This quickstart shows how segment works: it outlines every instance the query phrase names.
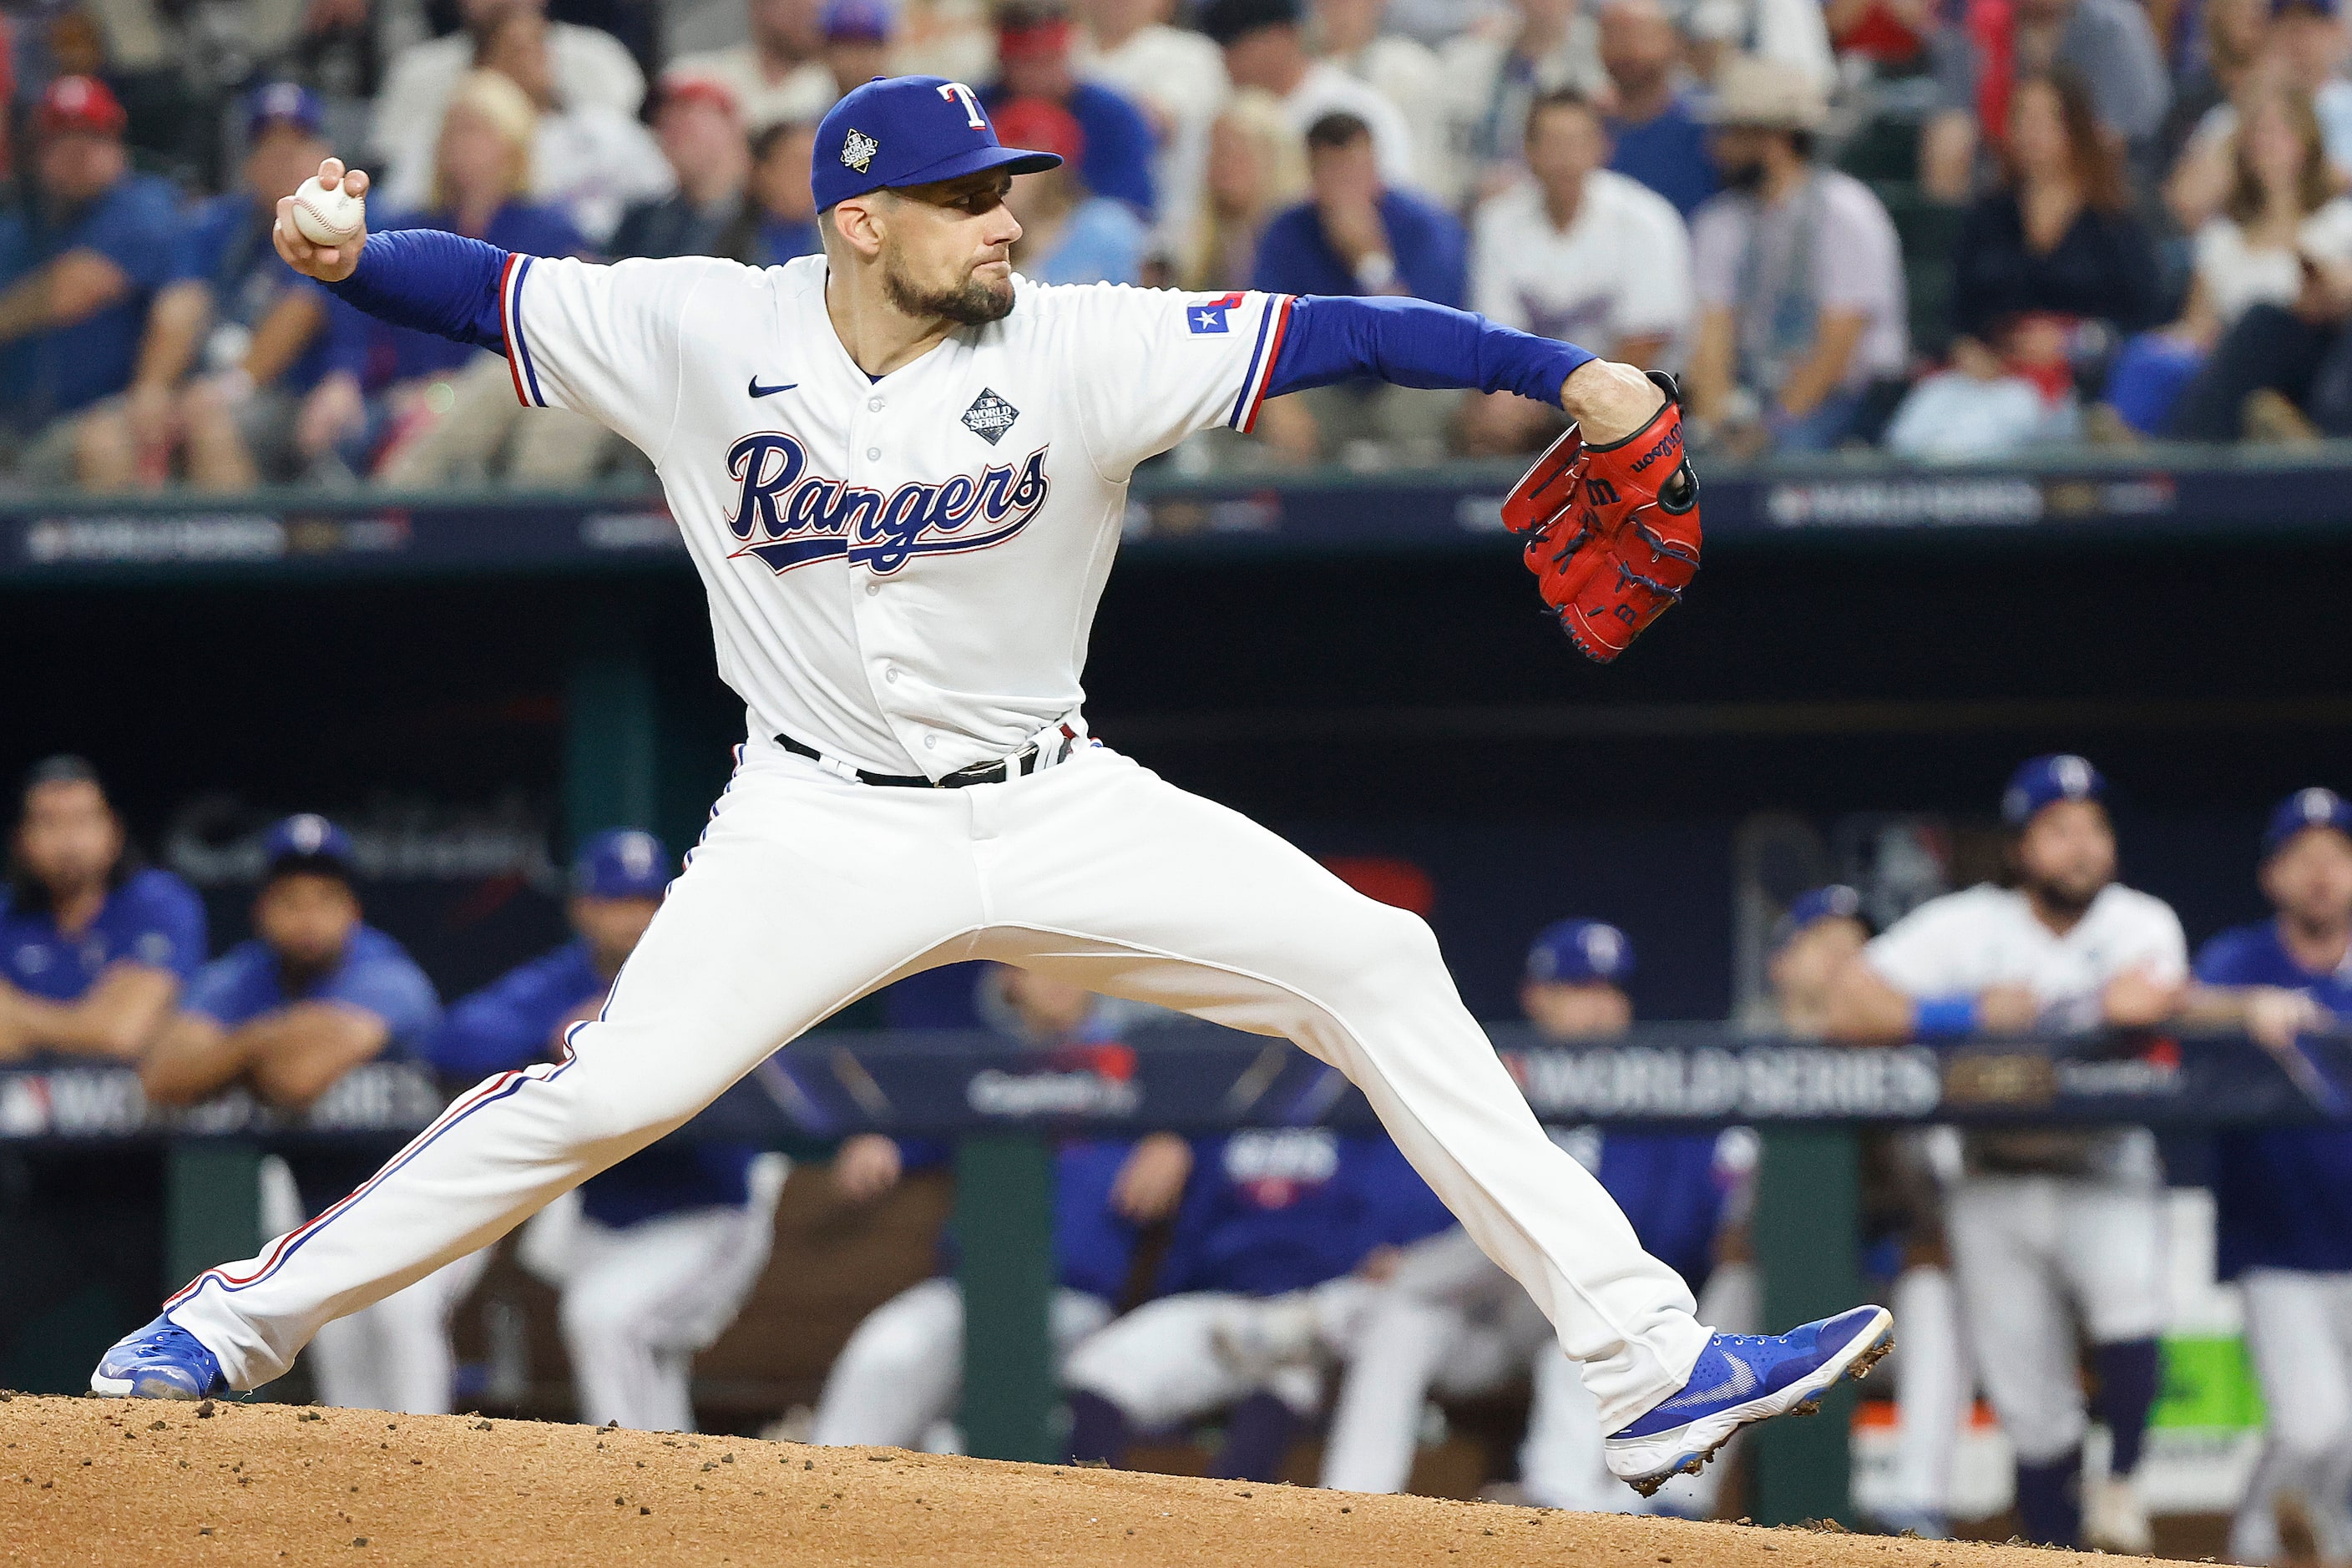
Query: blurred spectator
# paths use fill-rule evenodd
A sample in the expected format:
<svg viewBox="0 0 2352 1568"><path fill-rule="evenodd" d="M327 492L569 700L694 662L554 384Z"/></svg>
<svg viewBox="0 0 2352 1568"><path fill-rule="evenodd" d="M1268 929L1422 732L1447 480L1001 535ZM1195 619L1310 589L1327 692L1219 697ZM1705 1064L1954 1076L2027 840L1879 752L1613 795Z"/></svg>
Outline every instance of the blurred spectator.
<svg viewBox="0 0 2352 1568"><path fill-rule="evenodd" d="M1529 105L1541 94L1568 89L1601 102L1610 85L1599 61L1597 25L1578 0L1513 0L1515 25L1497 31L1466 35L1448 42L1440 52L1445 79L1449 85L1450 149L1463 168L1457 177L1473 198L1491 194L1519 177L1522 139Z"/></svg>
<svg viewBox="0 0 2352 1568"><path fill-rule="evenodd" d="M1251 287L1280 293L1329 295L1408 295L1458 308L1465 296L1466 245L1462 226L1450 214L1422 198L1384 186L1369 127L1351 114L1333 112L1316 121L1307 133L1310 198L1275 218L1261 241ZM1313 418L1315 445L1325 457L1341 454L1360 441L1389 447L1408 458L1434 458L1458 394L1376 382L1353 382L1297 394L1299 407Z"/></svg>
<svg viewBox="0 0 2352 1568"><path fill-rule="evenodd" d="M837 98L878 76L891 75L890 57L897 16L889 0L828 0L821 17L824 62Z"/></svg>
<svg viewBox="0 0 2352 1568"><path fill-rule="evenodd" d="M1680 18L1681 30L1690 41L1694 61L1701 72L1712 80L1722 59L1738 55L1765 60L1827 92L1835 81L1835 67L1822 6L1813 0L1695 0Z"/></svg>
<svg viewBox="0 0 2352 1568"><path fill-rule="evenodd" d="M2236 136L2232 190L2223 214L2198 231L2197 272L2188 315L2171 334L2188 353L2208 341L2211 352L2162 418L2156 417L2164 369L2179 370L2180 353L2152 366L2144 362L2159 345L2140 344L2121 363L2110 400L2138 428L2160 427L2179 438L2227 442L2244 435L2306 440L2318 433L2352 434L2352 203L2337 194L2308 99L2277 90L2257 97Z"/></svg>
<svg viewBox="0 0 2352 1568"><path fill-rule="evenodd" d="M1246 287L1255 269L1258 246L1268 223L1304 192L1307 184L1304 142L1291 126L1276 99L1261 89L1246 88L1235 91L1212 126L1202 215L1179 270L1178 285L1188 290L1222 292Z"/></svg>
<svg viewBox="0 0 2352 1568"><path fill-rule="evenodd" d="M1065 110L1081 131L1085 154L1080 172L1088 189L1100 195L1123 201L1147 220L1156 212L1151 164L1155 143L1153 132L1138 107L1115 89L1076 79L1071 64L1075 37L1071 21L1058 5L1024 2L998 11L999 79L981 92L982 102L992 116L999 106L1018 99L1039 100Z"/></svg>
<svg viewBox="0 0 2352 1568"><path fill-rule="evenodd" d="M17 476L27 483L111 489L163 479L171 395L194 350L196 321L185 308L157 321L150 308L179 268L181 223L173 189L159 178L131 173L122 138L124 113L110 89L94 79L74 76L52 81L33 115L33 167L29 196L0 215L0 415Z"/></svg>
<svg viewBox="0 0 2352 1568"><path fill-rule="evenodd" d="M142 1087L155 1104L185 1106L240 1084L274 1107L306 1110L352 1069L388 1053L404 1056L419 1045L439 1019L439 1003L430 982L395 939L363 922L347 835L324 817L304 813L278 823L265 838L266 869L252 909L255 935L205 967L142 1066ZM447 1314L478 1274L480 1264L468 1258L322 1329L309 1352L322 1404L340 1406L439 1415L451 1407L453 1361L446 1337ZM289 1230L333 1206L374 1173L381 1150L332 1144L289 1152L283 1160L295 1191L293 1212L271 1215Z"/></svg>
<svg viewBox="0 0 2352 1568"><path fill-rule="evenodd" d="M2249 86L2268 47L2271 0L2206 0L2201 9L2199 46L2194 63L2176 76L2172 101L2158 135L2162 164L2169 170L2208 115L2234 100Z"/></svg>
<svg viewBox="0 0 2352 1568"><path fill-rule="evenodd" d="M174 874L142 864L91 764L78 756L54 756L35 765L25 777L0 901L0 1063L48 1055L135 1060L167 1016L182 985L195 974L206 953L205 910L193 890Z"/></svg>
<svg viewBox="0 0 2352 1568"><path fill-rule="evenodd" d="M2089 93L2077 78L2063 72L2021 80L2011 98L2002 186L1970 206L1956 245L1952 318L1955 360L1980 363L1987 351L2002 353L2010 324L2019 318L2036 314L2104 322L2126 332L2154 324L2161 310L2155 257L2148 237L2130 210L2130 192L2120 157L2094 121Z"/></svg>
<svg viewBox="0 0 2352 1568"><path fill-rule="evenodd" d="M431 168L445 108L467 73L482 64L481 47L500 15L509 6L521 5L543 12L547 0L457 0L466 26L457 33L409 46L392 60L378 95L368 145L381 180L404 168ZM645 77L625 46L608 33L560 21L551 24L547 45L554 89L565 103L577 106L602 104L627 117L636 115L646 93Z"/></svg>
<svg viewBox="0 0 2352 1568"><path fill-rule="evenodd" d="M1969 10L1974 85L1974 110L1946 109L1930 130L1923 154L1923 178L1932 191L1951 200L1970 185L1978 144L1987 128L2010 126L2010 98L2019 82L2064 68L2086 83L2098 123L2121 143L2137 166L2152 172L2161 127L2170 101L2170 81L2146 10L2135 0L2014 0L2011 5L1979 5Z"/></svg>
<svg viewBox="0 0 2352 1568"><path fill-rule="evenodd" d="M804 121L770 126L754 141L751 182L753 226L749 244L751 263L759 266L772 266L823 250L811 175L816 126Z"/></svg>
<svg viewBox="0 0 2352 1568"><path fill-rule="evenodd" d="M724 1332L754 1287L768 1258L782 1161L752 1146L677 1133L659 1140L589 1179L530 1221L518 1251L529 1268L560 1289L562 1331L583 1421L647 1430L694 1431L690 1381L693 1356ZM448 1078L466 1083L566 1058L571 1032L600 1014L617 974L655 918L677 862L660 841L644 831L614 828L589 838L575 860L567 914L574 940L508 973L455 1005L421 1053Z"/></svg>
<svg viewBox="0 0 2352 1568"><path fill-rule="evenodd" d="M1209 153L1210 127L1228 97L1229 86L1221 50L1202 34L1167 24L1171 0L1080 0L1072 60L1078 76L1117 88L1143 111L1158 141L1152 169L1159 203L1155 248L1168 256L1188 256L1204 218L1202 185Z"/></svg>
<svg viewBox="0 0 2352 1568"><path fill-rule="evenodd" d="M1545 94L1530 110L1525 142L1533 180L1483 203L1474 224L1471 308L1496 321L1646 368L1674 366L1694 315L1690 249L1684 224L1668 201L1625 176L1601 167L1608 143L1596 110L1577 93ZM1533 445L1559 428L1558 410L1507 393L1485 395L1469 404L1466 428L1474 450L1509 453Z"/></svg>
<svg viewBox="0 0 2352 1568"><path fill-rule="evenodd" d="M1223 48L1226 70L1234 88L1259 88L1277 100L1295 131L1303 136L1313 124L1333 113L1349 114L1370 129L1381 179L1392 188L1410 188L1417 174L1412 132L1402 112L1377 91L1327 60L1312 59L1306 48L1297 0L1210 0L1200 14L1199 26Z"/></svg>
<svg viewBox="0 0 2352 1568"><path fill-rule="evenodd" d="M2344 77L2347 47L2352 42L2333 0L2284 0L2273 5L2264 56L2242 86L2284 87L2309 97L2337 185L2352 184L2352 83ZM2232 141L2240 114L2234 100L2216 104L2200 122L2183 150L2166 191L2168 206L2183 227L2194 232L2221 210L2234 182Z"/></svg>
<svg viewBox="0 0 2352 1568"><path fill-rule="evenodd" d="M747 127L754 131L781 121L820 118L839 94L825 59L821 0L747 0L750 40L733 47L682 56L670 61L664 73L667 77L706 77L726 85L741 109Z"/></svg>
<svg viewBox="0 0 2352 1568"><path fill-rule="evenodd" d="M1692 411L1734 449L1774 445L1793 452L1836 447L1853 427L1873 379L1900 374L1907 358L1905 289L1898 240L1884 205L1860 181L1813 162L1814 137L1827 112L1822 95L1805 81L1760 60L1735 59L1722 67L1711 114L1725 191L1701 207L1693 224L1694 267L1701 315L1687 382Z"/></svg>
<svg viewBox="0 0 2352 1568"><path fill-rule="evenodd" d="M1613 109L1603 122L1612 145L1609 168L1636 180L1669 201L1686 219L1716 189L1716 174L1704 127L1692 98L1678 80L1680 41L1658 0L1612 0L1600 13L1598 41L1600 58L1614 91Z"/></svg>
<svg viewBox="0 0 2352 1568"><path fill-rule="evenodd" d="M1015 99L1000 106L992 116L1000 137L1009 144L1055 153L1065 160L1061 167L1017 177L1006 200L1024 232L1013 247L1012 262L1022 276L1046 284L1139 281L1147 236L1142 222L1124 204L1089 194L1080 174L1086 142L1076 120L1058 105L1036 99Z"/></svg>
<svg viewBox="0 0 2352 1568"><path fill-rule="evenodd" d="M198 374L180 393L172 420L184 444L187 479L197 489L243 490L265 479L281 482L305 476L325 452L301 447L297 415L301 400L327 372L330 363L329 296L289 268L278 256L271 241L277 202L311 176L331 150L320 134L322 109L316 96L294 82L278 82L260 89L247 100L247 147L239 187L201 205L193 214L185 239L184 278L158 298L158 311L184 289L193 296L185 307L206 323Z"/></svg>
<svg viewBox="0 0 2352 1568"><path fill-rule="evenodd" d="M434 486L462 479L478 481L501 466L515 483L557 485L578 482L602 447L600 426L562 410L524 410L514 397L509 366L502 357L422 331L383 324L338 300L335 310L341 373L323 380L307 413L346 436L379 434L376 475L393 486ZM587 244L561 210L528 201L537 113L521 89L498 72L480 69L465 79L448 106L436 151L432 209L393 217L381 228L435 227L483 239L502 248L547 257L580 255ZM364 409L359 395L363 384L371 396Z"/></svg>
<svg viewBox="0 0 2352 1568"><path fill-rule="evenodd" d="M752 159L737 102L726 85L708 77L665 75L660 85L653 130L676 181L670 194L632 205L613 233L610 251L616 258L666 258L698 255L735 255L735 259L750 259L725 247L721 238L744 215Z"/></svg>
<svg viewBox="0 0 2352 1568"><path fill-rule="evenodd" d="M2120 355L2108 386L2108 402L2131 430L2157 435L2168 428L2179 394L2219 340L2256 307L2292 312L2305 293L2305 264L2338 270L2352 268L2352 202L2337 194L2315 117L2306 96L2282 89L2257 97L2233 142L2233 188L2221 215L2205 224L2195 237L2195 272L2183 317L2168 330L2137 338ZM2233 436L2248 389L2215 381L2203 390L2220 405L2184 412L2192 426L2218 427ZM2238 407L2226 402L2234 391Z"/></svg>
<svg viewBox="0 0 2352 1568"><path fill-rule="evenodd" d="M1402 111L1412 135L1416 155L1416 186L1452 205L1461 201L1467 182L1449 143L1444 71L1434 52L1416 40L1382 31L1389 0L1310 0L1313 39L1318 56L1369 85Z"/></svg>
<svg viewBox="0 0 2352 1568"><path fill-rule="evenodd" d="M532 162L534 198L562 209L593 246L608 241L628 204L662 195L673 187L673 174L656 142L634 115L594 101L572 102L562 96L553 78L548 24L542 13L526 5L502 10L485 31L479 50L482 68L501 73L522 89L538 112ZM415 188L387 192L391 204L403 209L417 204L424 195L421 181Z"/></svg>

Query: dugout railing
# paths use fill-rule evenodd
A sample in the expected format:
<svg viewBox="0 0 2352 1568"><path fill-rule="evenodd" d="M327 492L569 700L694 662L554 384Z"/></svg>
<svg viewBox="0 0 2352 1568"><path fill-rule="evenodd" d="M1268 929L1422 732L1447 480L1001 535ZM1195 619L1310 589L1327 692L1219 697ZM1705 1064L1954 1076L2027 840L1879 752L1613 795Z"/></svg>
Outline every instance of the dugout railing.
<svg viewBox="0 0 2352 1568"><path fill-rule="evenodd" d="M1753 1232L1768 1321L1780 1326L1823 1315L1860 1300L1858 1130L1869 1125L2147 1125L2177 1131L2345 1119L2352 1041L2314 1037L2284 1060L2233 1035L1998 1040L1854 1049L1744 1035L1712 1025L1651 1025L1608 1043L1555 1046L1512 1024L1489 1033L1532 1108L1549 1126L1756 1126L1762 1137ZM1055 1137L1312 1124L1367 1131L1377 1124L1363 1099L1337 1071L1284 1043L1181 1022L1131 1030L1117 1043L1031 1052L983 1033L840 1031L812 1036L764 1062L690 1125L692 1134L748 1141L807 1155L859 1131L950 1138L956 1144L958 1259L969 1311L962 1426L971 1453L1034 1461L1056 1458L1046 1308L1054 1286L1051 1146ZM393 1139L432 1120L449 1089L410 1064L383 1063L355 1070L303 1116L274 1114L239 1090L186 1110L151 1109L128 1068L74 1067L0 1070L0 1141L26 1144L162 1140L165 1144L169 1279L258 1247L257 1167L265 1149L321 1140ZM1828 1420L1776 1422L1759 1436L1750 1516L1768 1523L1850 1514L1847 1389L1825 1405Z"/></svg>

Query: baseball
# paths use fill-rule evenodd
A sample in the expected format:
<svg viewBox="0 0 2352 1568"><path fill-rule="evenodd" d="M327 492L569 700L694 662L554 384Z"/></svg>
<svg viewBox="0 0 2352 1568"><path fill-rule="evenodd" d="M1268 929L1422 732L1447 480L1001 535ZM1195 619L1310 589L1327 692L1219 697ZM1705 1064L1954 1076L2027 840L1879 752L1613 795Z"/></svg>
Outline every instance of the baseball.
<svg viewBox="0 0 2352 1568"><path fill-rule="evenodd" d="M340 184L329 187L314 175L296 190L291 216L296 228L310 243L321 246L338 246L358 237L364 229L364 200L345 191Z"/></svg>

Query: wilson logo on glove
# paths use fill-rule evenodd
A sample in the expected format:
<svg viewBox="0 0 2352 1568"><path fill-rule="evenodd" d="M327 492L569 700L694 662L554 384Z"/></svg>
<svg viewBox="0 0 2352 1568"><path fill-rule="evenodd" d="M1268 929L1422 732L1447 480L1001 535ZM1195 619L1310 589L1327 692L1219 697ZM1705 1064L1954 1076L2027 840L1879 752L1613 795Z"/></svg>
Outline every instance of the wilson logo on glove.
<svg viewBox="0 0 2352 1568"><path fill-rule="evenodd" d="M1642 428L1607 446L1587 447L1573 426L1539 458L1504 500L1504 525L1525 537L1524 562L1538 579L1541 597L1580 650L1597 662L1611 662L1655 618L1678 600L1697 570L1701 540L1697 479L1684 452L1679 392L1671 377L1653 371L1649 377L1665 394L1666 403Z"/></svg>

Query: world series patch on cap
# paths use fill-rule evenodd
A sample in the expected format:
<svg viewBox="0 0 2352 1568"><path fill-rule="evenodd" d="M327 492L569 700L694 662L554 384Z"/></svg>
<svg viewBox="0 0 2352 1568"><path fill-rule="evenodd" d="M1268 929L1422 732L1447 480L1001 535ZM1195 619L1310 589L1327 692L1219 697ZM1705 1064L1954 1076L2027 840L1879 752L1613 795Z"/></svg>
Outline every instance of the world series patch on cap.
<svg viewBox="0 0 2352 1568"><path fill-rule="evenodd" d="M927 184L1001 168L1015 174L1042 172L1064 162L1055 153L1003 146L973 89L965 84L932 75L875 79L841 98L820 123L812 170L813 190L820 211L876 190Z"/></svg>

